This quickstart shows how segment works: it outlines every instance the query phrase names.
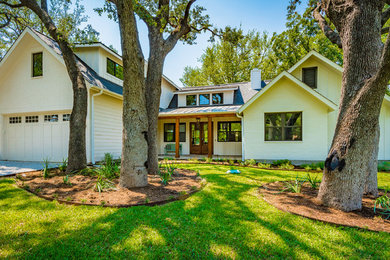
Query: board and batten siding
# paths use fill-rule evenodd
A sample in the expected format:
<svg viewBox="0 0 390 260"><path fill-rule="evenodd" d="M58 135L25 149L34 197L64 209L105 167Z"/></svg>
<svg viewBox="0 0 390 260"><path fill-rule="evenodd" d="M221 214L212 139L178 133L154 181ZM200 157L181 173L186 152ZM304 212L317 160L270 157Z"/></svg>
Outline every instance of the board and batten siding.
<svg viewBox="0 0 390 260"><path fill-rule="evenodd" d="M116 98L105 95L101 95L94 98L94 125L95 129L94 132L95 154L95 161L99 161L103 159L105 153L111 153L115 158L119 158L121 156L122 140L122 101Z"/></svg>

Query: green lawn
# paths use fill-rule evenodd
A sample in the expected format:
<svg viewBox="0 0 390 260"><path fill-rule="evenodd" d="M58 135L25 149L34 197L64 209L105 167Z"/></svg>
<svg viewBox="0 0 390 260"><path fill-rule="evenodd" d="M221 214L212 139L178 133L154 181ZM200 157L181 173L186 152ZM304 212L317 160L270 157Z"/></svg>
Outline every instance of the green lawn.
<svg viewBox="0 0 390 260"><path fill-rule="evenodd" d="M306 258L390 258L390 234L373 232L343 227L339 227L310 220L279 211L257 197L257 189L261 183L295 178L297 172L272 171L242 168L242 175L228 175L224 173L230 168L226 166L194 165L185 165L188 169L200 170L201 175L208 180L208 184L203 191L197 193L185 201L180 201L154 207L136 207L125 209L116 209L82 206L69 206L43 200L15 187L11 179L0 179L0 258L95 258L100 257L127 258L131 257L148 258L247 258ZM379 183L382 188L390 188L390 174L379 173Z"/></svg>

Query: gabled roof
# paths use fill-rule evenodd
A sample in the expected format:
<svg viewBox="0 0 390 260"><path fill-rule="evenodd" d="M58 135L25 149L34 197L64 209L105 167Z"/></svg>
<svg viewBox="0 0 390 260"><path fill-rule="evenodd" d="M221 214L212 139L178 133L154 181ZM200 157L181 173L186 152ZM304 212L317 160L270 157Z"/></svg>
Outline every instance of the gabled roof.
<svg viewBox="0 0 390 260"><path fill-rule="evenodd" d="M283 78L287 78L293 82L303 90L325 105L332 111L336 110L337 109L337 105L327 98L311 88L301 81L294 77L294 76L287 72L283 72L280 74L265 87L254 96L238 110L239 115L240 114L255 101L275 86L277 82Z"/></svg>
<svg viewBox="0 0 390 260"><path fill-rule="evenodd" d="M291 73L297 68L305 62L310 58L314 56L315 57L336 70L336 71L343 72L343 68L334 62L330 60L324 56L313 50L312 50L286 72Z"/></svg>

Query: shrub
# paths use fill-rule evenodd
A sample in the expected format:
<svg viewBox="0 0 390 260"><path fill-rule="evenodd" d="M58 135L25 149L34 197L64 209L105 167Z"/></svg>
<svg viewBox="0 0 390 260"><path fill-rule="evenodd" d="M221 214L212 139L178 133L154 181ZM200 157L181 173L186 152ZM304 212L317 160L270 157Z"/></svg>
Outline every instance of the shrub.
<svg viewBox="0 0 390 260"><path fill-rule="evenodd" d="M319 163L303 164L300 166L302 167L306 170L313 170L320 171L324 169L324 162L317 162Z"/></svg>
<svg viewBox="0 0 390 260"><path fill-rule="evenodd" d="M294 166L290 163L286 163L279 165L279 167L277 168L285 170L290 170L294 169Z"/></svg>
<svg viewBox="0 0 390 260"><path fill-rule="evenodd" d="M235 161L231 159L228 161L229 165L235 165Z"/></svg>
<svg viewBox="0 0 390 260"><path fill-rule="evenodd" d="M163 185L168 185L169 181L172 179L172 175L173 175L176 168L177 168L176 165L175 165L171 163L167 162L164 164L160 164L159 167L158 173L162 181Z"/></svg>
<svg viewBox="0 0 390 260"><path fill-rule="evenodd" d="M96 182L95 186L95 190L99 192L99 193L103 192L107 190L115 189L115 184L103 176L101 175L99 175Z"/></svg>
<svg viewBox="0 0 390 260"><path fill-rule="evenodd" d="M80 175L87 176L95 176L97 175L97 171L96 171L93 169L86 167L88 168L82 169L79 173Z"/></svg>
<svg viewBox="0 0 390 260"><path fill-rule="evenodd" d="M386 193L382 196L376 199L374 209L375 214L378 209L379 213L387 217L385 218L388 219L390 218L390 199L387 194L387 190Z"/></svg>
<svg viewBox="0 0 390 260"><path fill-rule="evenodd" d="M251 166L255 166L256 165L256 161L254 159L250 159L245 161L246 165Z"/></svg>
<svg viewBox="0 0 390 260"><path fill-rule="evenodd" d="M291 161L287 159L285 159L281 160L273 161L272 164L274 166L280 166L284 164L290 164L291 166Z"/></svg>
<svg viewBox="0 0 390 260"><path fill-rule="evenodd" d="M247 166L246 161L240 161L239 164L241 166Z"/></svg>
<svg viewBox="0 0 390 260"><path fill-rule="evenodd" d="M98 169L96 170L98 175L104 176L105 178L112 179L116 178L119 176L119 172L120 172L118 164L113 160L113 156L109 153L106 153L103 161Z"/></svg>
<svg viewBox="0 0 390 260"><path fill-rule="evenodd" d="M213 159L208 157L204 159L206 160L205 161L208 163L214 162L213 161Z"/></svg>
<svg viewBox="0 0 390 260"><path fill-rule="evenodd" d="M193 162L198 163L199 162L198 158L195 157L190 160Z"/></svg>
<svg viewBox="0 0 390 260"><path fill-rule="evenodd" d="M65 172L67 167L68 161L67 159L63 159L62 163L60 164L58 168L59 168L60 171Z"/></svg>
<svg viewBox="0 0 390 260"><path fill-rule="evenodd" d="M294 181L289 182L285 182L285 189L281 192L288 191L294 193L301 193L302 187L305 181L305 180L300 179L297 175Z"/></svg>
<svg viewBox="0 0 390 260"><path fill-rule="evenodd" d="M164 157L164 160L167 161L174 160L174 158L172 157Z"/></svg>
<svg viewBox="0 0 390 260"><path fill-rule="evenodd" d="M265 162L263 163L260 162L256 165L260 168L271 168L271 164L269 164Z"/></svg>
<svg viewBox="0 0 390 260"><path fill-rule="evenodd" d="M319 185L317 185L321 182L320 181L317 174L314 176L313 176L308 173L307 174L306 179L309 184L310 184L312 188L317 189Z"/></svg>
<svg viewBox="0 0 390 260"><path fill-rule="evenodd" d="M390 171L390 162L386 162L388 161L384 162L378 162L378 171Z"/></svg>
<svg viewBox="0 0 390 260"><path fill-rule="evenodd" d="M49 159L44 159L43 162L44 162L43 164L44 168L42 172L43 174L43 178L46 179L50 177L49 174L50 176L49 165Z"/></svg>

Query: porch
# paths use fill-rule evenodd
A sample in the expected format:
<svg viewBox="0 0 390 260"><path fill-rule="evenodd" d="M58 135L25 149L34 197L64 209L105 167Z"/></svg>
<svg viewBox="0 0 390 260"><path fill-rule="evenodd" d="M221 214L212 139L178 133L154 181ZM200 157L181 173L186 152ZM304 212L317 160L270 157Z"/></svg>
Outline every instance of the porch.
<svg viewBox="0 0 390 260"><path fill-rule="evenodd" d="M185 159L209 157L214 158L241 159L242 151L241 119L232 113L227 113L223 114L209 114L187 115L160 116L158 124L158 153L161 158L168 157L172 157Z"/></svg>

